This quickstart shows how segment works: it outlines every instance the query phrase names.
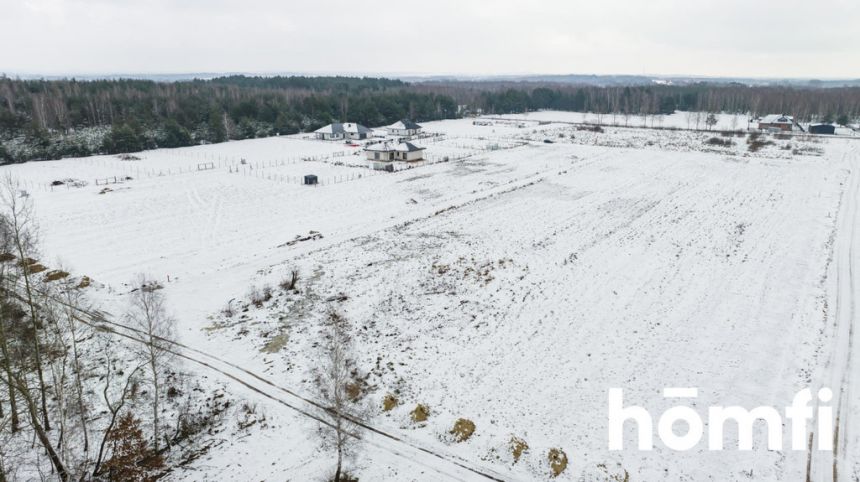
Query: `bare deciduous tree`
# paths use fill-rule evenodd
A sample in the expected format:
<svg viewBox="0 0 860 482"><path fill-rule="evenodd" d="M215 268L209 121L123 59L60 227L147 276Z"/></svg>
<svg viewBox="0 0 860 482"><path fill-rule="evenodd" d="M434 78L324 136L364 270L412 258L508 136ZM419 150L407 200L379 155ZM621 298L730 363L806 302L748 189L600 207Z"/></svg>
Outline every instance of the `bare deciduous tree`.
<svg viewBox="0 0 860 482"><path fill-rule="evenodd" d="M94 468L92 473L93 477L98 477L100 474L105 455L105 449L112 431L115 426L121 411L125 405L129 395L130 389L135 381L138 373L144 365L143 364L136 366L121 384L122 386L118 394L114 395L110 393L116 385L113 379L113 362L112 341L110 337L105 337L102 352L105 358L105 368L103 396L108 412L108 423L103 433L98 452L95 461Z"/></svg>
<svg viewBox="0 0 860 482"><path fill-rule="evenodd" d="M364 417L363 411L355 396L351 396L349 388L354 382L355 370L353 348L347 320L336 312L331 312L328 316L325 333L326 340L323 345L322 362L317 374L317 384L321 400L327 408L324 414L328 423L321 426L324 441L332 445L336 453L336 469L333 481L338 482L344 479L345 474L343 466L345 460L353 455L360 435L358 422Z"/></svg>
<svg viewBox="0 0 860 482"><path fill-rule="evenodd" d="M164 296L160 291L161 287L155 282L142 275L137 275L130 298L130 305L126 316L130 324L142 332L142 349L138 351L142 359L148 367L153 395L152 399L153 429L153 446L155 451L159 451L159 446L161 374L171 356L165 349L174 336L175 332L175 320L167 314Z"/></svg>
<svg viewBox="0 0 860 482"><path fill-rule="evenodd" d="M29 261L37 251L38 239L36 226L29 197L21 196L18 183L11 175L7 175L0 190L0 198L5 209L5 215L2 219L6 225L3 229L7 232L11 246L17 254L21 277L24 283L25 300L29 309L33 334L33 354L38 380L43 421L41 426L47 431L51 429L47 406L47 399L42 360L40 339L41 327L37 313L35 296L33 283L31 279L31 269Z"/></svg>
<svg viewBox="0 0 860 482"><path fill-rule="evenodd" d="M67 482L70 478L64 462L54 446L47 433L47 429L41 424L39 411L37 404L25 379L20 374L16 373L13 376L13 382L15 389L20 395L24 402L24 407L36 436L40 443L47 453L52 465L56 471L58 476L62 482Z"/></svg>

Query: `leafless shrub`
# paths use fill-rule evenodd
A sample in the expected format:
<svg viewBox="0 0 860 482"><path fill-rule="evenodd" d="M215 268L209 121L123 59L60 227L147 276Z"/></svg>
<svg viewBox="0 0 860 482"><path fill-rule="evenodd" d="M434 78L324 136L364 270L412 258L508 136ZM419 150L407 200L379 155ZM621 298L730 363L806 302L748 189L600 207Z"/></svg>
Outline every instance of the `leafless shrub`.
<svg viewBox="0 0 860 482"><path fill-rule="evenodd" d="M300 277L300 273L298 269L294 269L290 272L289 276L284 278L279 284L280 288L286 291L292 291L296 290L297 283Z"/></svg>
<svg viewBox="0 0 860 482"><path fill-rule="evenodd" d="M749 152L757 152L765 146L774 145L774 142L770 140L763 140L759 133L751 133L747 140L748 148Z"/></svg>
<svg viewBox="0 0 860 482"><path fill-rule="evenodd" d="M256 286L252 286L249 290L247 296L248 299L251 304L258 308L263 306L264 300L264 296L260 288Z"/></svg>
<svg viewBox="0 0 860 482"><path fill-rule="evenodd" d="M718 137L710 137L705 143L708 145L714 146L729 147L733 145L732 141L728 139L722 139Z"/></svg>
<svg viewBox="0 0 860 482"><path fill-rule="evenodd" d="M224 317L229 318L233 317L235 314L235 309L233 306L233 300L230 300L221 311L221 313Z"/></svg>

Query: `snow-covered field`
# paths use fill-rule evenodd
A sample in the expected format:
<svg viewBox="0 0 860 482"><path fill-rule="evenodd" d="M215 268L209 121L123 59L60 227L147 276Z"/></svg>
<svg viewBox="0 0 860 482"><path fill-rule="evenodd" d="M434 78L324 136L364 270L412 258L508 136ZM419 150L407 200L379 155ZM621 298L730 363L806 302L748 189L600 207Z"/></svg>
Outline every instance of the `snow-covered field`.
<svg viewBox="0 0 860 482"><path fill-rule="evenodd" d="M542 112L529 115L526 127L504 122L482 127L467 119L426 123L425 130L445 135L425 144L430 157L470 155L463 160L431 163L395 173L372 172L344 144L285 137L141 153L135 161L109 156L4 166L34 198L46 254L105 285L90 293L110 312L134 274L143 271L162 281L183 343L220 359L274 384L233 371L263 394L195 365L188 368L225 382L234 395L258 403L270 424L224 442L185 469L170 474L174 480L323 480L331 466L331 453L320 450L315 423L284 404L303 406L296 394L314 399L311 371L318 363L319 328L329 309L341 311L353 326L370 425L399 440L370 433L352 466L361 480L540 480L549 479L548 451L562 449L570 461L559 480L749 480L832 480L834 453L768 450L759 425L754 451L736 451L737 431L726 430L727 450L709 452L706 438L691 452L671 452L657 438L654 451L636 451L634 431L628 431L624 451L607 450L607 391L623 387L626 403L649 407L654 417L679 401L662 398L663 387L698 387L696 401L680 401L706 417L708 405L787 406L800 388L832 387L839 428L836 459L841 481L860 476L857 348L850 336L860 327L855 310L860 235L852 233L860 220L860 143L851 139L771 139L775 143L749 153L745 137L732 137L728 146L710 146L708 133L613 127L600 134L565 125L581 114ZM275 286L295 267L301 271L298 294L280 291L262 307L243 310L250 287ZM477 429L469 440L456 444L448 433L458 418L473 420ZM408 414L419 402L430 408L428 421L415 425ZM509 448L512 437L524 440L529 448L516 463ZM87 182L85 187L48 186L67 177ZM322 186L301 186L299 177L318 173ZM382 399L395 394L399 405L383 412ZM240 312L228 318L221 311L230 301ZM96 179L131 177L104 187Z"/></svg>

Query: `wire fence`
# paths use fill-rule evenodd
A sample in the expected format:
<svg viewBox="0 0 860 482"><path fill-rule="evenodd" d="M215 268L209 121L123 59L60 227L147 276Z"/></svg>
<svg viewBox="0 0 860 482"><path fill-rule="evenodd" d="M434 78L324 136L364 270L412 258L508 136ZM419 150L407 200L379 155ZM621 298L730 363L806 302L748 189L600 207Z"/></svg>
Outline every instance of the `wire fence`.
<svg viewBox="0 0 860 482"><path fill-rule="evenodd" d="M243 157L207 152L194 152L190 150L180 150L161 160L171 162L171 157L178 158L176 163L168 167L142 165L137 162L145 159L126 160L106 157L80 159L85 165L113 170L115 174L93 178L95 186L118 184L135 180L184 175L223 172L290 185L305 185L305 174L316 174L312 172L300 174L285 174L269 171L275 168L309 162L324 163L355 171L347 173L317 176L316 187L351 182L396 172L400 172L447 162L458 162L491 151L510 149L528 144L522 141L500 140L477 137L461 137L451 138L446 135L429 133L419 137L424 141L435 144L448 141L444 147L465 151L446 155L424 153L424 159L417 161L394 161L389 169L374 169L362 150L345 150L324 154L286 157L254 160ZM64 187L68 190L84 186L86 182L71 179L45 183L21 180L21 189L55 191ZM194 161L183 165L181 159L190 159ZM361 156L351 161L347 158Z"/></svg>

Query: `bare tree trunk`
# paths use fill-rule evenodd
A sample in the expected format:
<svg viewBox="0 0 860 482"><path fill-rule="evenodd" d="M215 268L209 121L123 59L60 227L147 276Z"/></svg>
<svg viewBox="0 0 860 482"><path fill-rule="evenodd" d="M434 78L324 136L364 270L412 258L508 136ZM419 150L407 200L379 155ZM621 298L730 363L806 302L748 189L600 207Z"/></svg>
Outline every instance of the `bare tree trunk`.
<svg viewBox="0 0 860 482"><path fill-rule="evenodd" d="M153 437L154 451L158 453L159 447L159 387L158 368L156 365L156 357L150 357L150 368L152 372L153 382Z"/></svg>
<svg viewBox="0 0 860 482"><path fill-rule="evenodd" d="M73 359L73 367L75 375L75 386L79 416L84 442L83 452L86 459L89 449L89 441L85 402L81 370L80 355L77 342L77 323L75 309L78 305L78 298L75 294L75 287L70 283L65 283L66 302L65 313L71 340Z"/></svg>
<svg viewBox="0 0 860 482"><path fill-rule="evenodd" d="M28 305L31 316L31 320L33 332L34 357L36 362L36 369L38 377L44 428L47 432L51 430L47 407L47 401L41 355L41 349L39 339L39 327L29 278L28 267L25 266L21 268L24 274L26 297L26 301ZM18 249L22 260L26 259L20 246Z"/></svg>
<svg viewBox="0 0 860 482"><path fill-rule="evenodd" d="M15 434L19 429L19 418L14 386L12 377L11 362L5 328L5 320L0 319L0 354L3 358L3 367L9 400L10 410L10 430Z"/></svg>
<svg viewBox="0 0 860 482"><path fill-rule="evenodd" d="M62 482L69 482L69 474L62 459L55 449L48 436L45 428L41 425L40 420L39 411L33 399L25 382L19 378L15 376L15 385L24 400L27 411L32 425L37 438L45 450L58 476Z"/></svg>

